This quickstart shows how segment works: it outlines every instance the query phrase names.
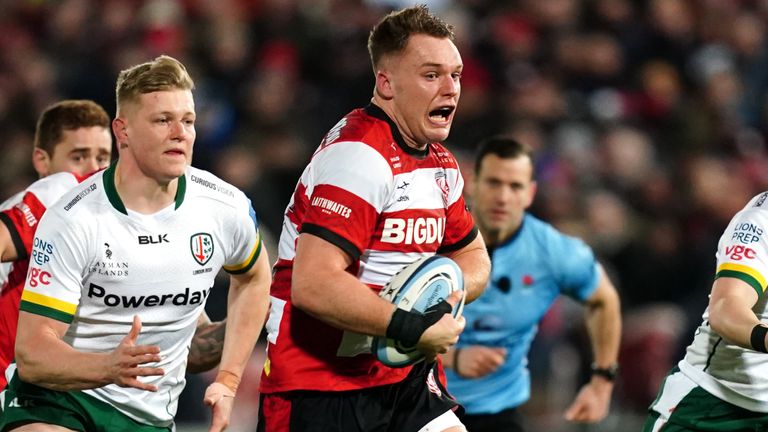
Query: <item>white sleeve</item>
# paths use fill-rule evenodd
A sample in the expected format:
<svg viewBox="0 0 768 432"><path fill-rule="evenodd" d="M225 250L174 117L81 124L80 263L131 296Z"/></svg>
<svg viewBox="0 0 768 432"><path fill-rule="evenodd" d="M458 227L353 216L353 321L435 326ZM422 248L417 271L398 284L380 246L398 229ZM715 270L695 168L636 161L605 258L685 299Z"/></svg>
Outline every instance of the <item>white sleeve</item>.
<svg viewBox="0 0 768 432"><path fill-rule="evenodd" d="M236 208L230 218L231 222L227 226L227 236L232 240L229 245L229 249L225 254L225 261L224 270L232 274L241 274L246 272L253 266L261 252L262 246L262 241L258 229L259 223L255 212L249 199L242 195Z"/></svg>
<svg viewBox="0 0 768 432"><path fill-rule="evenodd" d="M43 217L36 232L29 260L29 268L21 301L20 310L41 315L67 323L71 322L75 314L81 297L83 277L87 269L86 249L87 233L83 231L80 225L64 219L58 212L49 210Z"/></svg>
<svg viewBox="0 0 768 432"><path fill-rule="evenodd" d="M308 186L331 185L354 195L366 202L377 212L381 212L387 199L392 192L393 184L393 174L388 162L373 148L363 143L354 141L347 141L335 143L316 154L312 160L313 176L312 180ZM308 190L307 194L312 197L312 191Z"/></svg>
<svg viewBox="0 0 768 432"><path fill-rule="evenodd" d="M768 226L768 214L765 209L754 207L748 207L733 218L720 239L717 252L717 267L716 278L725 277L734 277L747 283L757 291L758 295L762 295L766 288L766 275L768 275L768 239L763 227Z"/></svg>

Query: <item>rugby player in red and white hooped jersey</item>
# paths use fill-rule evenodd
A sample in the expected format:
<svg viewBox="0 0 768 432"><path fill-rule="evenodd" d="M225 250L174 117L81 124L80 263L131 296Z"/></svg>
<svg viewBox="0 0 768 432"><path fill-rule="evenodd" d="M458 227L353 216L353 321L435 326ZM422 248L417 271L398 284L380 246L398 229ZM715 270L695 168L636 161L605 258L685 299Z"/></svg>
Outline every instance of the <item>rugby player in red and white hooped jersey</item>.
<svg viewBox="0 0 768 432"><path fill-rule="evenodd" d="M30 260L30 253L37 224L47 208L91 173L108 166L111 158L112 142L110 127L110 117L100 105L90 100L63 100L47 107L37 121L32 158L34 169L41 178L23 191L6 200L0 207L0 257L4 263L0 275L0 356L0 390L7 384L4 372L14 357L14 345L16 337L19 304Z"/></svg>
<svg viewBox="0 0 768 432"><path fill-rule="evenodd" d="M389 14L372 31L368 43L376 79L372 104L347 114L325 137L301 177L286 212L271 292L271 308L268 324L268 356L261 382L262 400L258 431L338 430L365 431L389 424L389 430L434 431L460 431L465 429L454 412L458 404L445 392L439 367L432 359L455 343L464 325L463 318L456 320L449 314L433 314L433 319L399 310L376 294L399 269L421 257L442 253L454 259L464 272L467 302L482 294L491 265L485 247L462 197L463 181L455 158L440 142L448 136L460 93L461 58L453 40L453 29L420 5ZM372 335L390 337L418 347L431 360L401 369L387 368L369 352ZM452 295L446 302L454 304L461 298Z"/></svg>

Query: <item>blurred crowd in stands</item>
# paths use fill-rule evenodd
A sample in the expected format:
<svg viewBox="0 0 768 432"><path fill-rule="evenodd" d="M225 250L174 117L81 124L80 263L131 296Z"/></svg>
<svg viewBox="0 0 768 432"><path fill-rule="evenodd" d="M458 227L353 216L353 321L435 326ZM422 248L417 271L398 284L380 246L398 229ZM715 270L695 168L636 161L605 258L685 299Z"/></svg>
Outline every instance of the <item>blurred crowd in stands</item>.
<svg viewBox="0 0 768 432"><path fill-rule="evenodd" d="M465 66L459 108L447 145L467 162L463 174L471 181L471 158L476 141L493 134L509 134L536 148L539 191L533 213L593 245L619 289L626 321L621 360L622 374L613 408L642 414L656 393L660 381L690 341L706 302L714 271L716 243L731 216L756 193L768 188L768 33L768 0L432 0L425 3L454 27ZM368 31L389 9L413 3L399 0L0 0L0 198L4 199L35 180L30 160L35 119L48 104L63 98L93 98L114 115L114 81L121 68L167 53L185 62L196 82L197 130L194 164L212 171L248 193L265 228L278 237L283 212L298 177L320 139L340 116L370 100L373 74L365 47ZM536 399L549 388L562 389L563 370L575 370L570 379L579 379L581 367L569 363L588 364L568 343L581 337L566 302L546 318L530 362L535 379L533 407L549 405ZM208 305L214 318L225 300Z"/></svg>

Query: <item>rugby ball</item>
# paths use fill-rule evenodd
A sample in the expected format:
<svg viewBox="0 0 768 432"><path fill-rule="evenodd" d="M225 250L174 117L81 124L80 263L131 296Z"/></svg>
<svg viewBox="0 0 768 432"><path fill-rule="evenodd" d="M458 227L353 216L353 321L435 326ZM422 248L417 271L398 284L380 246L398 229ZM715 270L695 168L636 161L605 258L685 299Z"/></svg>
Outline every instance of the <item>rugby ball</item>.
<svg viewBox="0 0 768 432"><path fill-rule="evenodd" d="M462 271L452 259L436 255L428 257L424 257L405 267L392 278L382 289L379 294L383 298L391 302L401 309L422 313L430 307L443 301L454 291L464 291L464 283ZM404 367L421 361L424 357L423 353L414 347L405 347L398 341L384 337L374 337L372 341L372 351L383 364L392 367ZM452 313L455 318L460 317L464 306L464 294L461 301L453 307Z"/></svg>

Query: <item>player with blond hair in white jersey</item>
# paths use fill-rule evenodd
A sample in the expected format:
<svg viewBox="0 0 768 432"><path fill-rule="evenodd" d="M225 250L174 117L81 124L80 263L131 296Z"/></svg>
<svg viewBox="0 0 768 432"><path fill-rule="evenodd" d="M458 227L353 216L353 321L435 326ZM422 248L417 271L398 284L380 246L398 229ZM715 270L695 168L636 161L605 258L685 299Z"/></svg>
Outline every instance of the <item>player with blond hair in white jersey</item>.
<svg viewBox="0 0 768 432"><path fill-rule="evenodd" d="M768 270L768 191L756 196L732 219L719 241L717 253L717 269L708 307L703 314L703 321L697 330L685 356L666 378L655 401L651 405L643 431L739 431L768 430L768 350L765 345L768 332L768 300L766 293Z"/></svg>
<svg viewBox="0 0 768 432"><path fill-rule="evenodd" d="M120 72L117 85L117 117L112 124L121 159L68 193L44 214L35 237L30 268L22 297L16 353L17 369L5 391L0 430L26 431L111 430L151 431L172 430L179 395L183 388L188 349L217 272L222 268L231 274L228 301L228 322L220 367L214 383L208 387L203 402L213 410L211 432L227 428L234 399L244 369L263 324L267 309L270 272L251 202L240 191L207 172L189 167L195 136L194 84L182 64L173 58L163 56Z"/></svg>
<svg viewBox="0 0 768 432"><path fill-rule="evenodd" d="M42 178L0 204L0 319L0 390L6 386L5 370L13 360L21 295L24 287L35 232L44 212L66 192L90 175L108 166L111 161L112 141L109 116L100 105L90 100L72 100L61 100L50 105L40 114L35 129L32 161L35 171ZM200 372L213 368L220 360L225 320L212 323L205 314L200 317L188 358L187 372Z"/></svg>

